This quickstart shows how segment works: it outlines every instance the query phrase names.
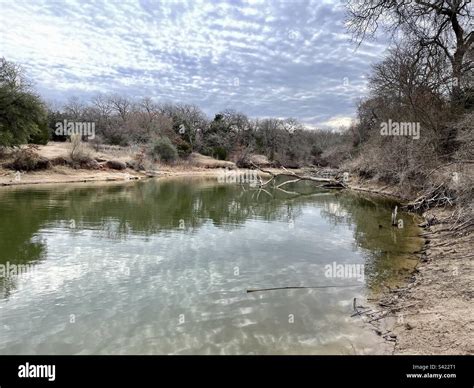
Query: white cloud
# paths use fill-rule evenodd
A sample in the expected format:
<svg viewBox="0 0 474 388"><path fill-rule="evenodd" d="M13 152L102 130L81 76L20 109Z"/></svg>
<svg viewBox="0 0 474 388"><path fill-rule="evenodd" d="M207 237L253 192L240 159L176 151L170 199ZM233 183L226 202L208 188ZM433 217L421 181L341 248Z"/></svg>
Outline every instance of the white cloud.
<svg viewBox="0 0 474 388"><path fill-rule="evenodd" d="M220 2L200 1L159 2L147 0L85 3L79 0L22 0L11 2L0 0L0 54L23 65L41 93L46 97L65 100L72 94L88 97L96 91L126 93L135 96L148 95L160 99L198 104L209 114L227 108L233 108L253 116L315 117L311 124L338 123L334 116L353 116L355 99L365 92L365 83L362 79L370 62L377 60L384 47L375 43L363 45L356 53L344 29L344 10L338 2L266 1ZM345 76L351 81L349 85L341 85ZM237 87L232 81L236 77L240 80Z"/></svg>
<svg viewBox="0 0 474 388"><path fill-rule="evenodd" d="M348 128L353 121L355 117L347 116L335 116L333 117L332 117L328 120L321 122L319 126L322 128L332 129L337 130L343 127Z"/></svg>

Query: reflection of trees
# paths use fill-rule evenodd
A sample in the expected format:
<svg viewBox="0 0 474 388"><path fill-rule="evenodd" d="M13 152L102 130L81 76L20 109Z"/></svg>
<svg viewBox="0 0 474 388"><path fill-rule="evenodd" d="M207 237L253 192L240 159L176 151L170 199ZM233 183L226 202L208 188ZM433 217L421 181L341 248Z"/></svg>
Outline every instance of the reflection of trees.
<svg viewBox="0 0 474 388"><path fill-rule="evenodd" d="M149 235L162 231L177 229L182 225L187 229L199 228L205 221L211 221L214 225L234 227L241 224L251 217L257 216L269 220L281 219L286 209L280 209L281 201L276 201L270 197L260 197L258 201L252 195L252 191L237 185L223 184L224 185L209 184L209 181L199 181L191 183L179 180L168 180L160 182L142 182L117 188L111 192L107 190L98 195L92 207L87 206L83 207L80 216L84 222L102 224L97 229L103 229L112 222L118 225L118 235L123 230L124 238L127 233L137 233ZM66 210L66 217L74 218L75 215Z"/></svg>
<svg viewBox="0 0 474 388"><path fill-rule="evenodd" d="M373 200L368 194L345 193L337 194L338 201L331 200L324 203L321 215L335 224L342 223L349 225L353 229L355 242L358 248L363 250L365 258L365 274L370 286L376 288L387 282L400 280L415 263L412 254L420 248L421 240L417 238L418 230L411 214L399 213L399 218L403 219L404 228L400 229L390 225L391 209L396 203L386 199Z"/></svg>
<svg viewBox="0 0 474 388"><path fill-rule="evenodd" d="M354 228L354 235L358 246L374 253L372 260L377 272L383 261L381 257L387 252L392 253L405 250L403 240L409 229L398 230L380 229L379 224L388 225L390 218L390 209L385 203L368 201L362 197L343 193L329 194L323 191L316 191L310 184L298 183L298 191L303 194L296 196L268 188L268 192L256 196L256 189L236 184L216 184L215 180L197 179L191 181L179 180L146 181L117 185L55 187L48 189L23 189L0 192L0 264L8 262L16 264L34 263L46 256L46 246L40 241L35 241L35 236L42 227L68 228L72 219L78 229L86 228L95 230L95 234L106 239L125 239L131 234L149 235L183 228L187 230L199 228L208 221L219 227L232 228L238 227L249 219L258 218L267 221L294 221L301 213L302 207L311 203L320 207L322 216L333 224L344 223ZM6 290L13 286L3 282L0 287Z"/></svg>
<svg viewBox="0 0 474 388"><path fill-rule="evenodd" d="M141 182L119 185L56 187L46 189L19 189L0 192L0 234L1 240L0 263L23 263L40 260L44 255L47 248L40 242L32 239L42 227L52 226L68 227L73 219L77 227L87 226L98 231L111 232L109 236L124 237L129 233L138 233L148 235L166 230L179 229L181 219L186 228L197 228L210 219L215 225L230 225L236 226L255 216L268 220L284 219L287 209L280 206L284 198L274 198L262 195L257 201L254 192L241 186L228 184L218 185L213 181L205 180L196 180L191 183L180 180L166 180Z"/></svg>
<svg viewBox="0 0 474 388"><path fill-rule="evenodd" d="M202 179L189 182L177 180L149 181L118 185L53 187L46 189L26 189L8 190L0 193L0 264L35 264L46 256L46 244L35 239L35 235L44 227L71 228L71 219L76 229L93 228L98 236L108 239L125 239L130 234L150 235L164 231L199 228L206 222L210 221L216 226L230 228L237 227L250 218L259 217L268 221L286 219L289 212L294 212L292 203L285 207L281 206L284 198L276 198L269 196L260 196L258 200L250 188L231 184L216 185L216 182ZM5 296L15 287L16 278L0 278L0 288Z"/></svg>
<svg viewBox="0 0 474 388"><path fill-rule="evenodd" d="M34 238L35 234L49 217L49 209L41 207L46 197L40 193L37 195L30 192L22 191L5 191L0 199L0 264L6 265L8 263L18 265L33 264L38 262L45 256L46 248L42 242ZM0 289L5 296L8 296L15 287L16 277L0 277Z"/></svg>

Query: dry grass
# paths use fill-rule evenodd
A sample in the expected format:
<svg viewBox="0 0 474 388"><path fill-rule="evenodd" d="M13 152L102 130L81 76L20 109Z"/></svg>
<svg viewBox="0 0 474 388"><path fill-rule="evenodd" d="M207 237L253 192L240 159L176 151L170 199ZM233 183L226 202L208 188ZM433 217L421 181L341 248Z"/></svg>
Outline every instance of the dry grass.
<svg viewBox="0 0 474 388"><path fill-rule="evenodd" d="M69 156L71 161L80 163L86 160L91 159L92 152L82 140L80 135L72 135L70 141L70 145Z"/></svg>
<svg viewBox="0 0 474 388"><path fill-rule="evenodd" d="M227 161L218 160L211 157L207 156L197 153L192 153L188 159L188 163L193 166L201 168L224 168L235 169L236 167L235 163Z"/></svg>

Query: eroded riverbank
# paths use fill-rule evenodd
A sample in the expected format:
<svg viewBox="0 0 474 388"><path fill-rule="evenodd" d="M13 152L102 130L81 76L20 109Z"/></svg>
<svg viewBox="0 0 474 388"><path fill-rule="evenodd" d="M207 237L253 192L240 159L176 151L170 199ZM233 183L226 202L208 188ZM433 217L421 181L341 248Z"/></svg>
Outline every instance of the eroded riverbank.
<svg viewBox="0 0 474 388"><path fill-rule="evenodd" d="M382 312L383 318L370 322L376 325L380 334L390 332L386 339L394 344L392 354L417 354L432 355L455 354L474 354L474 311L472 307L474 275L472 246L474 246L474 237L468 228L460 231L454 230L454 220L451 216L452 212L445 208L435 208L422 213L424 221L421 225L425 230L421 235L425 240L425 245L419 254L419 262L411 278L406 285L384 292L375 302ZM353 184L353 189L394 197L405 200L394 188L367 181L358 181Z"/></svg>

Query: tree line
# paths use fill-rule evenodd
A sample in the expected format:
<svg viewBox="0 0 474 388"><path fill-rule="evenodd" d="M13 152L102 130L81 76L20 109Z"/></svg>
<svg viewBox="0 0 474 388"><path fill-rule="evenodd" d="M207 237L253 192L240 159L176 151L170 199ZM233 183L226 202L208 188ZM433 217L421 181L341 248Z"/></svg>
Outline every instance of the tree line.
<svg viewBox="0 0 474 388"><path fill-rule="evenodd" d="M347 24L358 44L374 36L381 29L390 35L391 45L384 59L373 66L369 79L369 94L358 106L358 121L349 128L358 157L352 162L352 167L365 177L375 177L393 183L422 186L435 168L456 162L463 163L473 159L474 55L474 33L472 27L472 5L470 0L425 1L421 0L408 1L374 0L359 1L352 0L348 2ZM419 139L403 136L383 136L379 129L388 122L404 124L415 123L421 128Z"/></svg>
<svg viewBox="0 0 474 388"><path fill-rule="evenodd" d="M250 154L264 154L273 164L289 167L324 164L325 162L321 157L322 151L329 146L343 141L345 135L327 130L315 131L307 130L298 120L273 118L253 119L230 108L218 113L211 119L196 105L179 103L159 103L148 97L136 100L118 94L100 94L88 101L83 101L76 97L72 97L61 107L55 108L46 104L35 94L23 73L17 65L2 59L0 63L0 146L13 146L29 142L44 143L50 140L57 141L65 141L68 137L56 132L58 123L77 122L94 123L95 133L93 139L89 140L92 145L106 144L122 146L134 145L153 146L158 143L164 149L163 143L173 148L177 157L185 158L193 152L197 152L223 160L231 160L244 167Z"/></svg>
<svg viewBox="0 0 474 388"><path fill-rule="evenodd" d="M474 88L474 33L472 29L472 6L470 0L422 1L352 0L347 2L347 25L357 44L375 35L382 28L391 34L391 44L386 56L372 67L368 83L370 94L357 105L357 118L348 129L338 131L308 130L295 119L264 118L255 119L230 109L219 112L210 118L196 105L177 103L159 103L148 97L134 100L122 95L98 95L86 102L72 97L62 107L55 109L44 104L18 66L4 59L0 59L0 146L13 146L29 142L45 142L49 140L66 140L55 132L55 123L65 121L94 122L96 134L91 143L121 145L139 144L156 150L164 161L187 157L193 152L236 162L239 166L248 167L250 154L264 154L275 166L296 167L329 165L355 171L363 177L375 177L393 183L422 182L433 168L455 161L472 160ZM388 123L404 126L415 124L420 130L419 137L399 136L384 136L380 129Z"/></svg>

